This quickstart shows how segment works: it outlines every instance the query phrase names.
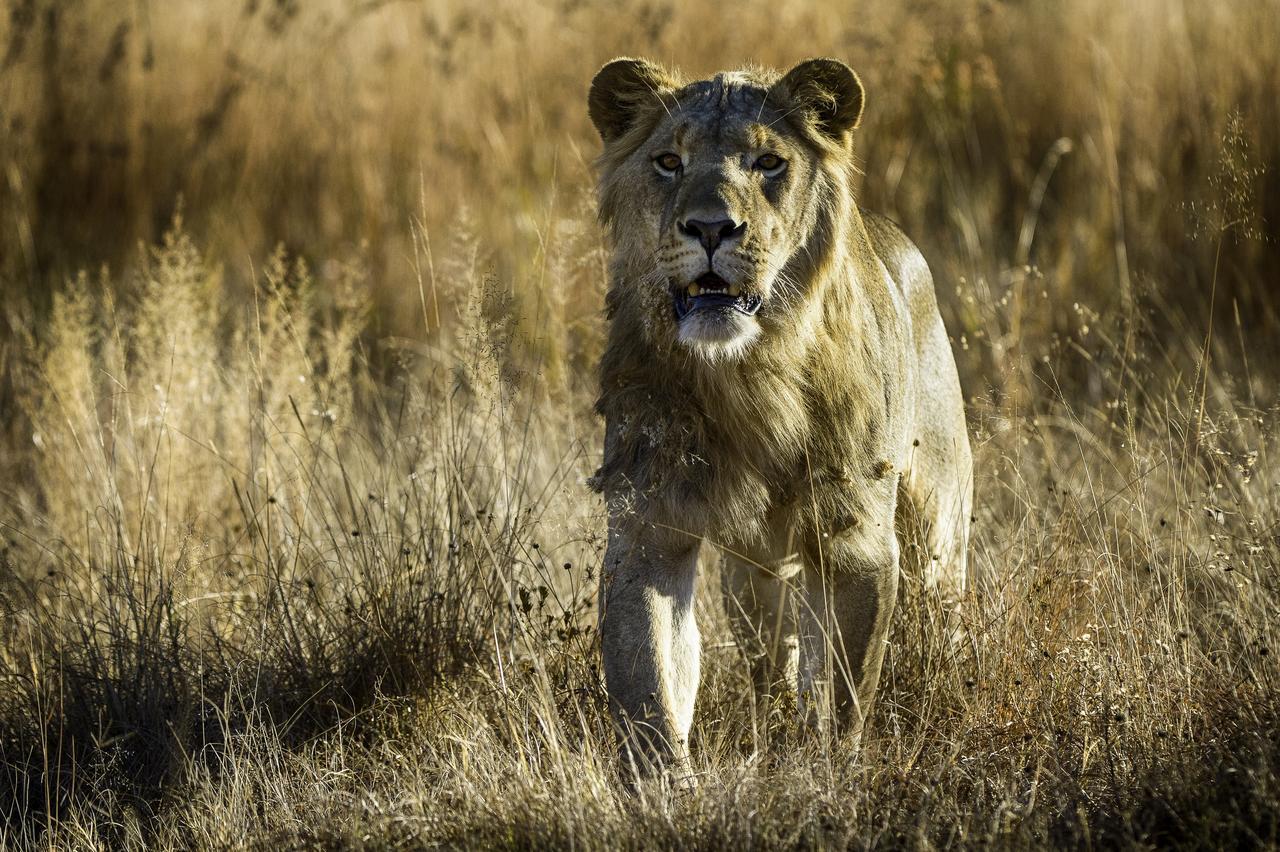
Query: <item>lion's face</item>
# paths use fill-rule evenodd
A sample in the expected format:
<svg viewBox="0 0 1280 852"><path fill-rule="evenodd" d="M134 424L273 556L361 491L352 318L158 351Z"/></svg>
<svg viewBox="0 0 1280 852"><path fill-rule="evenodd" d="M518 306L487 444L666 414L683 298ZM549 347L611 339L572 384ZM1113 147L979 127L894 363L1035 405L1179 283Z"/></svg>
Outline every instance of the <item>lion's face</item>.
<svg viewBox="0 0 1280 852"><path fill-rule="evenodd" d="M637 214L653 224L648 234L657 274L651 282L668 296L681 343L712 355L740 351L761 332L757 313L784 289L777 276L798 249L795 238L814 203L813 159L785 125L771 127L758 119L764 93L757 89L739 89L728 106L717 102L715 86L707 86L676 114L664 120L634 155L636 169L651 172L638 188Z"/></svg>
<svg viewBox="0 0 1280 852"><path fill-rule="evenodd" d="M592 113L606 142L601 198L603 215L611 225L618 252L632 268L624 285L637 289L627 299L647 312L647 322L710 361L739 356L763 333L780 333L803 300L805 276L796 267L815 262L815 231L832 176L821 166L835 143L843 144L861 106L861 89L851 71L835 62L816 60L829 78L832 64L848 73L843 80L854 112L835 130L830 122L836 117L831 85L818 89L811 73L774 82L760 75L732 73L677 88L649 64L626 59L606 66L592 86ZM815 98L828 109L815 114Z"/></svg>

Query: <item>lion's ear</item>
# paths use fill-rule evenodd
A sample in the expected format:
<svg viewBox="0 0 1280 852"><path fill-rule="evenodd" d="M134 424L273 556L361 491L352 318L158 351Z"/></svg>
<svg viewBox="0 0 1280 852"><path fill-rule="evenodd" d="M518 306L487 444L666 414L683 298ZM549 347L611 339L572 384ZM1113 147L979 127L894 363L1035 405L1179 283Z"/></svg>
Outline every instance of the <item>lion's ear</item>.
<svg viewBox="0 0 1280 852"><path fill-rule="evenodd" d="M603 66L593 79L588 99L590 116L602 139L607 143L619 137L632 127L638 115L646 108L661 103L663 96L672 92L679 86L677 80L662 68L643 59L617 58Z"/></svg>
<svg viewBox="0 0 1280 852"><path fill-rule="evenodd" d="M844 63L836 59L818 58L804 61L796 66L774 85L773 90L785 101L806 114L818 131L839 142L847 142L847 134L858 126L864 103L864 89L856 73Z"/></svg>

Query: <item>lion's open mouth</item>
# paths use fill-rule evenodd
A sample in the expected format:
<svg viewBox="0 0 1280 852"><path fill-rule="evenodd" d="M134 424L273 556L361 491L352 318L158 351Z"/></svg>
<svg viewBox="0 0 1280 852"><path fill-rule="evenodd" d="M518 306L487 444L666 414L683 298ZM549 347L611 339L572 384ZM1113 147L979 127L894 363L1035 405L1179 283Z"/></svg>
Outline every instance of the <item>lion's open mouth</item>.
<svg viewBox="0 0 1280 852"><path fill-rule="evenodd" d="M708 272L701 276L692 284L673 290L673 301L675 316L678 322L695 311L732 309L749 316L756 314L762 305L762 298L758 295L741 291L737 286L729 284L713 272Z"/></svg>

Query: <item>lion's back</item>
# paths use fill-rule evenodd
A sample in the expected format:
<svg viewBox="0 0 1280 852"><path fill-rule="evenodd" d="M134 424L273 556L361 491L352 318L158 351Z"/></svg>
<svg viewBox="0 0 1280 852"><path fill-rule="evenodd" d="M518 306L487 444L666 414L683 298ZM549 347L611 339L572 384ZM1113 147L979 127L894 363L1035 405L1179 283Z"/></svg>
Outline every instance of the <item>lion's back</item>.
<svg viewBox="0 0 1280 852"><path fill-rule="evenodd" d="M866 228L872 247L894 281L907 307L917 350L927 345L931 327L941 322L932 275L920 250L895 222L883 215L862 209L860 213Z"/></svg>
<svg viewBox="0 0 1280 852"><path fill-rule="evenodd" d="M932 274L921 252L897 224L883 215L863 210L862 216L872 246L894 282L906 306L914 345L916 403L914 407L913 439L921 442L914 449L917 463L924 460L919 456L960 456L967 460L970 454L965 422L963 397L956 364L950 341L940 313Z"/></svg>

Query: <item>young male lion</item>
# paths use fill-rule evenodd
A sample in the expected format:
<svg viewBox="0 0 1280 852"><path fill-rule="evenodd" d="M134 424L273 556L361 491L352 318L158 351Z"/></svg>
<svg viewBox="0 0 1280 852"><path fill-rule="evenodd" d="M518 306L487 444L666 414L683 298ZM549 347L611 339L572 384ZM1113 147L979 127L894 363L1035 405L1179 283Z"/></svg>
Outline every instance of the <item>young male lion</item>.
<svg viewBox="0 0 1280 852"><path fill-rule="evenodd" d="M608 692L625 733L624 754L688 778L688 738L699 677L700 638L692 610L699 549L704 539L721 548L726 601L761 690L797 696L801 717L857 737L874 696L897 587L899 552L895 523L899 494L926 528L928 582L953 602L964 593L973 472L960 385L927 265L914 245L887 219L858 210L851 188L856 170L850 138L863 110L863 87L852 69L830 58L805 61L784 75L752 69L689 83L647 61L622 58L603 66L591 85L588 110L603 139L598 205L613 245L607 306L609 329L597 409L606 421L604 458L594 482L610 506L609 539L601 591L601 635Z"/></svg>

